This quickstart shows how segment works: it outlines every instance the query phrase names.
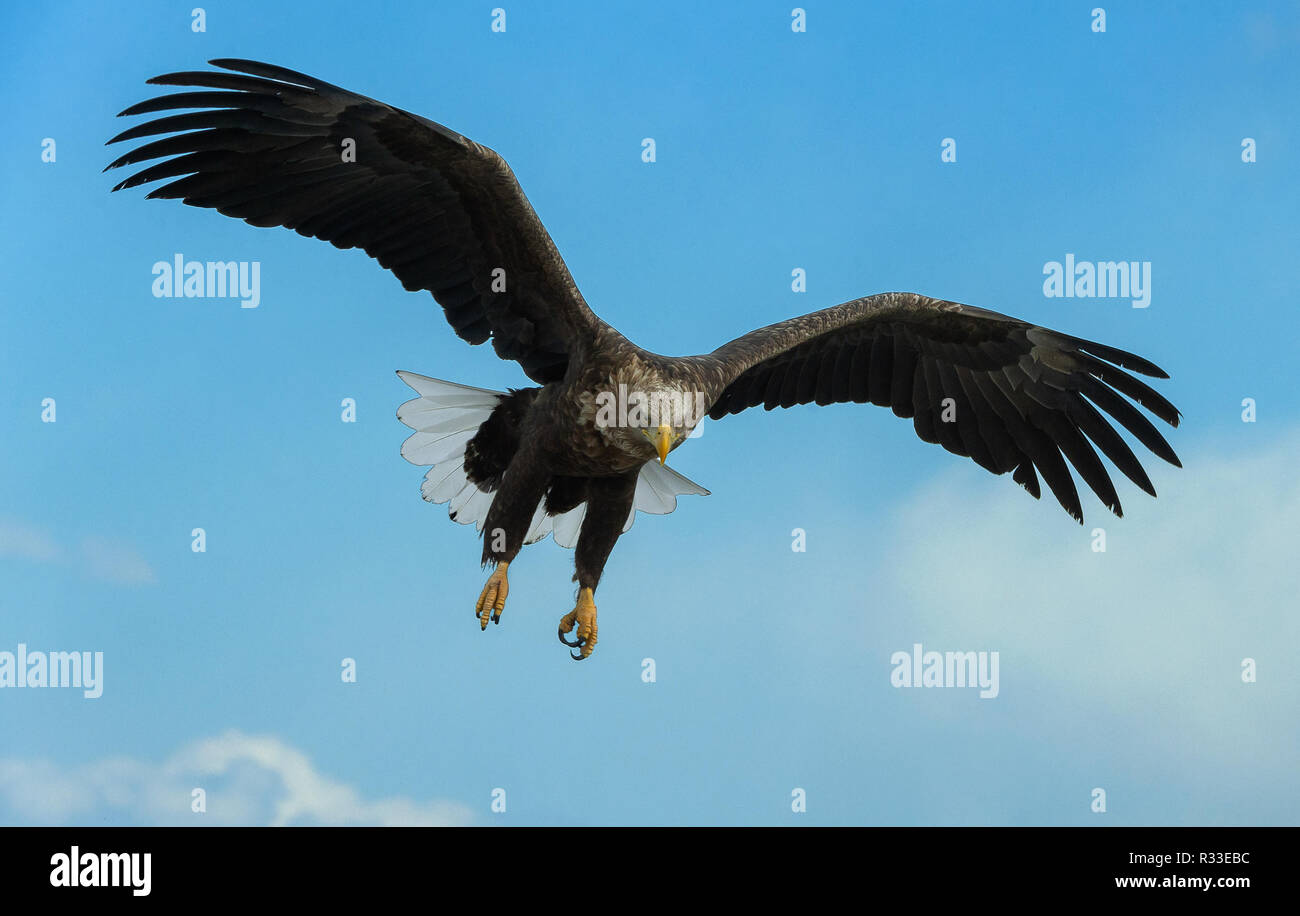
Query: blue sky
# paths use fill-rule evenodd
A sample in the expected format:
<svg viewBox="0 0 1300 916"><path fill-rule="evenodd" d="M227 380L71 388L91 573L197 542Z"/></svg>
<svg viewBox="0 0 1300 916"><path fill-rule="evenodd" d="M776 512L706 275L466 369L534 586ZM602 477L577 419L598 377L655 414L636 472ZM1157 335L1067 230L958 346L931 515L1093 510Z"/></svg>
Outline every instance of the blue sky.
<svg viewBox="0 0 1300 916"><path fill-rule="evenodd" d="M490 4L369 5L326 1L312 7L240 2L206 5L206 33L191 32L190 4L7 4L0 18L7 128L0 176L6 287L0 321L0 647L104 652L104 692L0 690L0 823L959 824L1294 824L1299 820L1294 542L1296 537L1296 223L1300 12L1294 4L1113 3L1098 35L1086 4L808 4L806 33L790 31L790 3L508 4L506 33L491 32ZM1184 413L1170 438L1186 469L1150 468L1159 500L1122 481L1123 521L1085 495L1086 524L918 438L887 410L851 405L749 413L710 425L669 462L714 492L662 518L642 516L616 547L599 592L601 644L590 662L572 664L553 633L572 603L572 554L545 540L516 561L503 624L481 634L472 607L483 581L476 538L418 497L422 471L402 461L398 368L494 389L526 382L517 367L456 339L428 295L410 293L363 254L113 187L104 141L127 125L115 113L157 92L144 79L228 55L302 70L444 123L505 155L595 311L640 345L669 354L702 352L755 327L873 292L902 288L982 306L1146 355L1173 376L1159 387ZM193 259L261 262L261 305L151 296L152 265L179 252ZM1069 253L1080 259L1151 261L1152 301L1044 298L1042 266ZM891 654L926 649L1000 651L1001 693L891 687ZM190 812L191 787L209 790L208 812ZM340 423L340 400L356 399L358 423ZM340 682L342 658L357 659L358 683ZM207 530L207 553L190 551L192 528ZM790 291L794 267L808 271L807 293ZM940 162L942 139L956 139L957 162ZM656 139L657 162L641 162L642 138ZM57 422L41 423L42 399L56 399ZM1242 683L1242 659L1257 661L1258 682ZM1107 529L1107 553L1090 549L1096 525ZM1242 423L1242 399L1255 398L1258 421ZM807 552L791 551L792 529L807 531ZM791 812L793 789L806 790L807 812Z"/></svg>

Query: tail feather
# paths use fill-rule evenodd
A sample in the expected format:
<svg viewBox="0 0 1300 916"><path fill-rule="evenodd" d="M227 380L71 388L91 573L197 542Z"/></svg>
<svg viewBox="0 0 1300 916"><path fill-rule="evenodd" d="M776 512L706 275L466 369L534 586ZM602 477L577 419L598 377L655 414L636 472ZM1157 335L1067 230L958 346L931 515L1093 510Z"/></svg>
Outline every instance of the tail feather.
<svg viewBox="0 0 1300 916"><path fill-rule="evenodd" d="M432 465L420 489L424 500L436 504L448 503L450 517L460 524L473 524L481 533L496 492L482 489L470 479L465 467L465 451L468 443L509 393L447 382L400 370L397 375L420 396L399 406L396 417L415 432L404 441L400 454L409 462L423 466ZM653 460L641 467L633 502L623 532L631 528L637 511L653 514L667 514L675 510L678 495L709 495L709 491L669 468ZM547 516L543 499L535 512L524 542L534 543L553 533L560 547L575 547L586 510L585 502L566 512Z"/></svg>

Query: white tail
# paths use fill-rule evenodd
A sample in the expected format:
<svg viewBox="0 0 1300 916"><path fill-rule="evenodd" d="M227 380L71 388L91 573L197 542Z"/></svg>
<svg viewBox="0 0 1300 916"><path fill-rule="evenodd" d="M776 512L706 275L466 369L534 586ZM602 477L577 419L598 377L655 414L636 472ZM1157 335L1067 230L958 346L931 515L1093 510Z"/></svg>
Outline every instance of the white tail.
<svg viewBox="0 0 1300 916"><path fill-rule="evenodd" d="M401 455L413 464L424 466L432 465L420 489L425 500L436 504L449 503L450 518L462 524L473 524L481 532L495 493L485 492L469 481L464 468L465 447L483 422L487 420L506 393L438 380L400 370L397 375L420 396L399 406L396 417L415 432L402 443ZM709 495L709 491L653 459L640 468L633 504L623 531L631 528L637 511L660 515L673 512L679 495ZM535 543L553 532L557 544L568 549L575 546L587 506L583 503L558 516L546 516L543 503L537 507L524 544Z"/></svg>

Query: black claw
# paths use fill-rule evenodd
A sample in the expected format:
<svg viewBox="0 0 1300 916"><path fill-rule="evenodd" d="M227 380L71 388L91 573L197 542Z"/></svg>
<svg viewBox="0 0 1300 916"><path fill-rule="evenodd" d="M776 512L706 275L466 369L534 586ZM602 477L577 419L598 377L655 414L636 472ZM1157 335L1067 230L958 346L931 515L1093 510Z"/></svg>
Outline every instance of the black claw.
<svg viewBox="0 0 1300 916"><path fill-rule="evenodd" d="M571 642L567 639L564 631L561 629L557 631L558 639L565 645L571 647L581 647L583 644L581 640L576 640Z"/></svg>
<svg viewBox="0 0 1300 916"><path fill-rule="evenodd" d="M499 621L500 617L499 613L493 615L492 619L492 623L499 625Z"/></svg>
<svg viewBox="0 0 1300 916"><path fill-rule="evenodd" d="M572 654L571 652L571 657L573 660L580 661L586 660L588 656L584 656L579 654Z"/></svg>

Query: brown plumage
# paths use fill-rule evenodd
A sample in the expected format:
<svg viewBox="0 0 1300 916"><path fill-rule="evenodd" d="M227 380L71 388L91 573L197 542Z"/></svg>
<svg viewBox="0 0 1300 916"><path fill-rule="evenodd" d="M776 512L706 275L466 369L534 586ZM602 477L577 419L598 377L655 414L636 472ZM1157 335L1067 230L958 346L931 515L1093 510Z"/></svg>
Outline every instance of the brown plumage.
<svg viewBox="0 0 1300 916"><path fill-rule="evenodd" d="M636 511L670 512L679 493L706 492L655 462L684 440L702 416L692 413L655 427L602 420L601 399L624 390L691 400L715 419L750 408L853 402L878 404L913 422L917 435L998 474L1008 473L1037 499L1040 475L1070 516L1083 520L1070 465L1113 513L1122 513L1118 493L1094 446L1141 489L1156 495L1142 464L1111 424L1115 420L1158 457L1179 464L1169 444L1130 400L1175 427L1180 415L1168 401L1129 372L1166 379L1166 373L1138 356L985 310L910 293L872 295L754 331L701 356L670 358L639 349L592 312L510 169L497 153L433 122L291 70L245 60L214 60L225 72L171 73L148 82L197 88L132 105L122 115L198 109L149 121L114 136L112 142L173 134L132 149L107 168L161 159L118 184L116 190L168 178L147 196L175 198L262 226L283 226L343 248L361 247L411 290L427 290L440 303L455 333L473 345L491 340L498 357L516 361L537 387L508 393L471 389L403 373L420 397L404 405L398 417L417 430L402 451L410 460L433 465L425 484L426 499L452 502L452 516L484 531L483 562L500 565L479 600L480 621L497 620L505 599L505 568L523 546L551 531L575 553L578 606L561 622L561 638L576 626L581 659L596 645L595 608L591 599L611 549Z"/></svg>

